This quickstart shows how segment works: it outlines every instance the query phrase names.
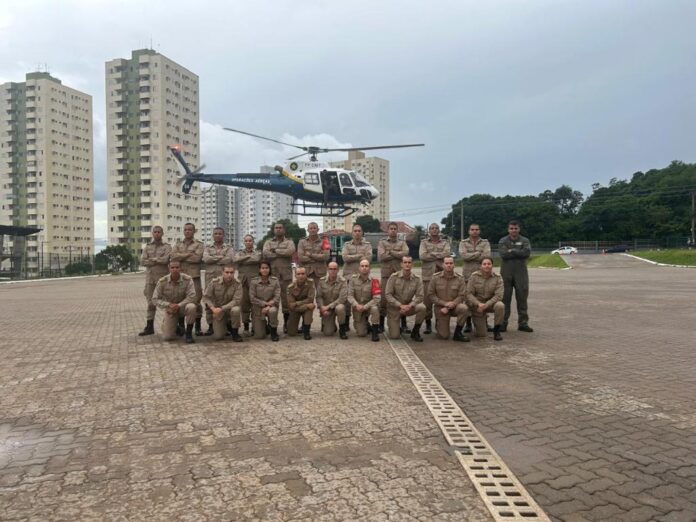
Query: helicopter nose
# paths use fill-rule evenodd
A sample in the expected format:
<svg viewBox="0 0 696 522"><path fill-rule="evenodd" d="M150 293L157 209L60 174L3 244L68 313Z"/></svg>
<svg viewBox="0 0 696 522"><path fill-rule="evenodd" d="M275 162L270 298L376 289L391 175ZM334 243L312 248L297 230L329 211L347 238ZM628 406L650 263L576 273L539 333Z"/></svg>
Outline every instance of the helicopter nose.
<svg viewBox="0 0 696 522"><path fill-rule="evenodd" d="M372 200L376 199L379 195L379 191L374 187L370 187L370 192L371 198Z"/></svg>

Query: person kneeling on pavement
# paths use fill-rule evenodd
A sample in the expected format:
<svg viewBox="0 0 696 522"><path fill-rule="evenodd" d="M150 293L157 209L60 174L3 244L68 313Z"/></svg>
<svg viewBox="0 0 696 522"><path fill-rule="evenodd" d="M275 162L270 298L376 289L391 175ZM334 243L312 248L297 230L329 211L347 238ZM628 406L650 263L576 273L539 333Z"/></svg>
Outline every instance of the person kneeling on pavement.
<svg viewBox="0 0 696 522"><path fill-rule="evenodd" d="M303 322L302 329L303 335L305 340L311 340L311 336L310 332L315 304L316 289L314 281L307 278L306 267L297 267L295 274L295 281L288 286L287 296L289 313L288 322L288 336L294 336L298 334L298 326L301 317Z"/></svg>
<svg viewBox="0 0 696 522"><path fill-rule="evenodd" d="M488 313L494 313L494 327L493 331L495 340L503 340L500 333L505 313L505 306L502 301L504 289L503 280L501 276L493 271L493 261L491 257L484 257L481 262L480 269L472 273L468 281L467 298L473 319L476 337L485 337L487 330L486 318Z"/></svg>
<svg viewBox="0 0 696 522"><path fill-rule="evenodd" d="M235 269L233 265L229 264L223 267L222 275L211 280L207 286L202 300L203 304L208 307L212 315L213 340L222 340L229 331L233 342L243 342L239 332L241 321L241 303L243 292L242 284L235 278Z"/></svg>
<svg viewBox="0 0 696 522"><path fill-rule="evenodd" d="M448 339L450 332L450 318L456 316L457 320L453 337L454 341L468 342L470 338L461 332L469 316L469 309L465 303L466 293L466 283L464 277L456 273L454 259L446 256L443 261L444 271L435 273L432 277L427 290L428 301L433 303L437 335L440 339Z"/></svg>
<svg viewBox="0 0 696 522"><path fill-rule="evenodd" d="M408 256L403 256L401 264L401 270L391 275L387 283L385 294L387 301L387 322L389 338L398 339L401 333L401 320L415 314L415 323L410 336L415 342L423 342L420 332L421 325L426 316L426 306L423 302L424 298L423 281L412 272L413 259Z"/></svg>
<svg viewBox="0 0 696 522"><path fill-rule="evenodd" d="M167 341L173 340L182 333L177 324L185 318L186 338L186 343L194 343L193 330L197 312L197 303L196 289L192 278L185 274L181 273L181 262L171 259L169 263L169 275L160 278L153 292L152 303L158 308L165 311L162 329L162 340Z"/></svg>

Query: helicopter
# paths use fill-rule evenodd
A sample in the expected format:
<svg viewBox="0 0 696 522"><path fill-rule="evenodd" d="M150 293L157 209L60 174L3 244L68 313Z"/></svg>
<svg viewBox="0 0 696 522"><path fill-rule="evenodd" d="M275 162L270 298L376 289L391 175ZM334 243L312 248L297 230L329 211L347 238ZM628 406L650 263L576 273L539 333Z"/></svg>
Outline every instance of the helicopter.
<svg viewBox="0 0 696 522"><path fill-rule="evenodd" d="M195 182L277 192L291 196L293 200L291 213L306 216L335 217L345 217L351 215L360 209L355 205L368 204L379 196L379 191L360 174L348 169L332 167L327 163L317 161L317 154L339 151L359 151L394 148L421 147L425 144L414 144L337 148L327 148L292 144L243 131L224 127L225 130L299 149L304 152L288 159L285 167L275 165L273 173L203 173L204 165L194 170L186 163L180 145L173 145L168 148L184 171L179 179L184 194L189 194ZM309 161L297 161L304 156L309 156Z"/></svg>

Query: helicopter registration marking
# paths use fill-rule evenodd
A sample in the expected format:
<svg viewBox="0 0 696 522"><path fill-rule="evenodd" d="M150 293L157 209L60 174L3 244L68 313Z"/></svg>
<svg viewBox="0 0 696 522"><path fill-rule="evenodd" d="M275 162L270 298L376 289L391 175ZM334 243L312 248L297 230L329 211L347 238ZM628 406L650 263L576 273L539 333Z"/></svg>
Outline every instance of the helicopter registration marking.
<svg viewBox="0 0 696 522"><path fill-rule="evenodd" d="M252 183L261 184L265 184L270 185L271 183L272 182L268 179L264 179L246 178L238 178L239 183L240 182Z"/></svg>

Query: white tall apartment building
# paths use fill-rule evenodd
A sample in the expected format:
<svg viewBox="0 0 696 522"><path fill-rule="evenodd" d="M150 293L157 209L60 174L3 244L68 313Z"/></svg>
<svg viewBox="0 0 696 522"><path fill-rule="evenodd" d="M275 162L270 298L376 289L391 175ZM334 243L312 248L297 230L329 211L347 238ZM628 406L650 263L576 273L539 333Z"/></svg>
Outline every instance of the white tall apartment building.
<svg viewBox="0 0 696 522"><path fill-rule="evenodd" d="M198 238L207 245L213 243L212 234L214 228L220 226L225 230L225 242L232 245L236 248L242 243L243 239L238 236L237 224L238 218L238 201L239 197L237 188L220 185L212 185L209 191L205 192L202 197L200 228Z"/></svg>
<svg viewBox="0 0 696 522"><path fill-rule="evenodd" d="M256 243L267 233L274 222L281 219L288 219L297 224L297 215L291 214L292 208L292 197L274 192L248 189L238 189L238 213L236 235L239 244L235 244L235 249L242 245L244 235L249 234L253 235ZM261 166L259 172L266 173L275 172L272 166Z"/></svg>
<svg viewBox="0 0 696 522"><path fill-rule="evenodd" d="M190 221L199 229L201 198L183 194L177 183L179 168L167 147L176 144L180 145L183 154L192 169L199 165L200 149L199 110L199 81L196 75L164 56L150 49L133 51L130 59L115 59L106 63L108 216L108 240L111 245L124 244L138 257L143 245L151 240L151 228L156 225L163 226L165 242L174 243L183 237L183 225Z"/></svg>
<svg viewBox="0 0 696 522"><path fill-rule="evenodd" d="M349 169L360 174L379 191L379 197L366 205L357 205L361 209L352 215L344 218L328 217L323 218L324 230L343 229L350 232L353 222L360 216L369 215L381 221L389 220L390 207L389 198L389 184L390 164L388 160L376 157L370 157L366 158L364 153L360 151L349 151L347 160L329 163L333 167Z"/></svg>
<svg viewBox="0 0 696 522"><path fill-rule="evenodd" d="M0 224L42 228L38 234L27 237L24 272L35 275L41 269L62 269L71 261L94 253L92 100L91 96L66 86L47 72L33 72L26 75L26 82L0 84Z"/></svg>

